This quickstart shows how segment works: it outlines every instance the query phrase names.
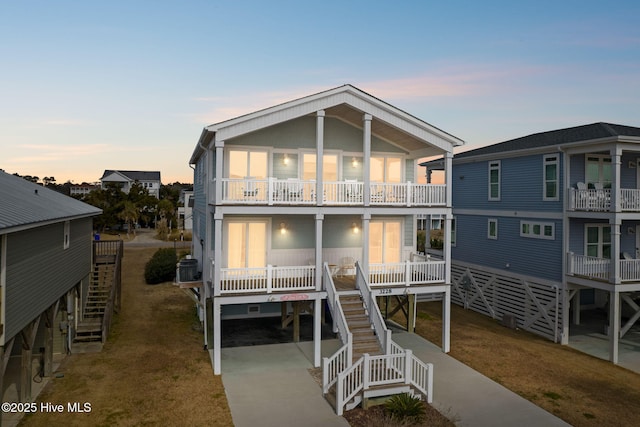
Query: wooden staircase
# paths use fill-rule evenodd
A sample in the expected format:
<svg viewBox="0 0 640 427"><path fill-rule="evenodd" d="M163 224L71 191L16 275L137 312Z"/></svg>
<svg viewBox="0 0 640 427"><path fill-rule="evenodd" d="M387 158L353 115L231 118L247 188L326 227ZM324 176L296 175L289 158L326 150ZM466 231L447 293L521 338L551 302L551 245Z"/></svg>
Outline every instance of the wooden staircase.
<svg viewBox="0 0 640 427"><path fill-rule="evenodd" d="M363 354L367 353L371 355L382 355L383 351L371 325L369 318L360 295L344 295L340 297L340 301L346 320L348 326L353 335L353 340L352 363L361 358Z"/></svg>
<svg viewBox="0 0 640 427"><path fill-rule="evenodd" d="M91 280L83 312L83 316L78 323L74 339L74 343L103 342L103 320L112 285L114 281L114 264L95 264L93 270Z"/></svg>

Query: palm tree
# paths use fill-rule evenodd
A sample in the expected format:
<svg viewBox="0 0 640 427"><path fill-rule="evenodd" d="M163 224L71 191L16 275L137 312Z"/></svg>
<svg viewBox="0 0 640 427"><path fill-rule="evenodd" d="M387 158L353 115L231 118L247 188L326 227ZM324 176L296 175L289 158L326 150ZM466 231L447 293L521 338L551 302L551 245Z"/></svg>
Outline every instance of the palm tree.
<svg viewBox="0 0 640 427"><path fill-rule="evenodd" d="M127 236L132 228L135 237L135 224L137 224L139 216L139 210L133 202L129 201L124 201L122 211L118 215L120 219L124 220L128 226L127 233Z"/></svg>

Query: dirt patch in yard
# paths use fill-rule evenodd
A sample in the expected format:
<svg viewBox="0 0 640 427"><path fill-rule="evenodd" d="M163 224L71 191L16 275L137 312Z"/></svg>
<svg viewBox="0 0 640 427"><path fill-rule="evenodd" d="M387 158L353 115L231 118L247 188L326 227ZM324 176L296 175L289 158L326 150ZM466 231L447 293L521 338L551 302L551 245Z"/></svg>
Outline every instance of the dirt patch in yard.
<svg viewBox="0 0 640 427"><path fill-rule="evenodd" d="M145 264L157 248L126 248L123 263L122 309L111 329L111 334L101 353L70 355L59 370L65 377L52 379L37 401L67 405L67 402L87 402L91 404L91 413L61 413L49 414L41 412L25 417L20 425L29 426L66 425L70 426L157 425L229 426L233 424L221 378L213 375L208 352L203 350L202 332L197 331L199 325L193 302L183 291L169 283L153 286L145 285L143 275Z"/></svg>
<svg viewBox="0 0 640 427"><path fill-rule="evenodd" d="M489 317L452 305L451 328L451 350L450 355L574 426L626 426L634 424L640 417L640 375L605 361L544 339L525 331L508 329ZM441 302L419 303L416 332L437 345L441 345Z"/></svg>

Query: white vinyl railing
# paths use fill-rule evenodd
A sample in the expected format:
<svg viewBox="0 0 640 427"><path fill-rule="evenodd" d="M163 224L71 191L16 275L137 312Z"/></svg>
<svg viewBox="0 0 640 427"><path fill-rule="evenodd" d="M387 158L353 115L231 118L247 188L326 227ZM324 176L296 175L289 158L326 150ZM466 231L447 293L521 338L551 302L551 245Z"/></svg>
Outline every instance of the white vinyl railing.
<svg viewBox="0 0 640 427"><path fill-rule="evenodd" d="M608 211L612 210L611 202L612 192L616 190L608 189L585 189L581 190L570 187L568 194L569 194L569 209L574 210L599 211ZM620 189L618 198L621 211L636 212L640 211L640 189Z"/></svg>
<svg viewBox="0 0 640 427"><path fill-rule="evenodd" d="M403 353L374 356L366 354L345 371L339 374L336 386L336 411L338 415L342 415L346 404L357 396L360 392L365 391L373 387L404 384L411 385L425 395L428 403L433 403L433 365L423 362L414 356L411 350L403 350Z"/></svg>
<svg viewBox="0 0 640 427"><path fill-rule="evenodd" d="M312 205L317 203L315 180L284 179L269 177L264 179L248 178L241 179L233 178L222 178L222 186L221 203L230 204L247 204L276 205L281 204ZM446 185L436 184L418 184L408 182L404 183L370 183L370 205L422 206L446 206ZM360 181L326 181L322 183L322 203L326 205L361 205L364 201L364 183ZM216 199L210 201L216 204ZM212 199L215 193L211 192Z"/></svg>
<svg viewBox="0 0 640 427"><path fill-rule="evenodd" d="M568 270L569 274L577 275L605 280L609 279L611 259L608 259L569 253L568 260Z"/></svg>
<svg viewBox="0 0 640 427"><path fill-rule="evenodd" d="M620 273L622 281L640 281L640 259L621 259L620 262Z"/></svg>
<svg viewBox="0 0 640 427"><path fill-rule="evenodd" d="M439 283L445 281L445 261L440 260L418 261L412 262L408 260L402 263L369 264L369 282L372 287L376 287L392 285L400 285L409 286L417 284Z"/></svg>
<svg viewBox="0 0 640 427"><path fill-rule="evenodd" d="M221 268L220 294L263 293L269 293L281 291L303 291L315 289L315 266L291 266L275 267L268 264L266 267L252 268Z"/></svg>
<svg viewBox="0 0 640 427"><path fill-rule="evenodd" d="M324 394L328 393L329 389L336 383L339 374L347 369L352 365L353 343L353 336L348 327L344 313L340 304L338 295L333 282L330 270L326 262L323 267L323 279L327 293L327 303L331 313L333 321L333 331L338 333L343 346L331 356L323 358L323 380L322 385Z"/></svg>

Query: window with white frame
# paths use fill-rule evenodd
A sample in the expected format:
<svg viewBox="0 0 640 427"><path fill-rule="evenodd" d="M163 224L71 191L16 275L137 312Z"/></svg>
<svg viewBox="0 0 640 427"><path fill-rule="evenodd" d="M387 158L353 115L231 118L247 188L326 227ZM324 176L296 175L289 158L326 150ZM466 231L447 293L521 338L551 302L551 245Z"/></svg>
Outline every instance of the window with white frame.
<svg viewBox="0 0 640 427"><path fill-rule="evenodd" d="M601 183L604 188L611 188L612 170L612 163L610 155L595 155L591 154L586 156L586 181L589 188L595 188L595 183Z"/></svg>
<svg viewBox="0 0 640 427"><path fill-rule="evenodd" d="M65 220L64 225L63 249L68 249L70 245L70 221L66 221Z"/></svg>
<svg viewBox="0 0 640 427"><path fill-rule="evenodd" d="M456 246L456 238L457 234L456 227L456 219L454 216L451 220L451 235L450 237L452 246Z"/></svg>
<svg viewBox="0 0 640 427"><path fill-rule="evenodd" d="M494 239L494 240L498 238L498 221L497 219L490 218L488 221L487 237L490 239Z"/></svg>
<svg viewBox="0 0 640 427"><path fill-rule="evenodd" d="M501 173L500 171L501 165L501 161L490 161L488 165L489 165L488 176L489 174L488 191L488 199L491 201L496 201L500 200L500 177Z"/></svg>
<svg viewBox="0 0 640 427"><path fill-rule="evenodd" d="M551 201L555 201L559 200L558 188L559 174L558 170L559 158L558 154L552 154L543 156L543 200Z"/></svg>
<svg viewBox="0 0 640 427"><path fill-rule="evenodd" d="M585 253L587 256L599 258L611 259L611 226L608 224L587 224L585 227Z"/></svg>
<svg viewBox="0 0 640 427"><path fill-rule="evenodd" d="M545 239L551 240L555 239L555 224L552 222L526 221L520 221L520 236L523 237Z"/></svg>

